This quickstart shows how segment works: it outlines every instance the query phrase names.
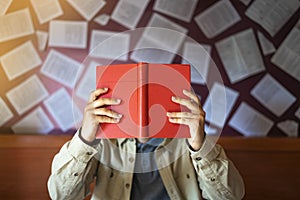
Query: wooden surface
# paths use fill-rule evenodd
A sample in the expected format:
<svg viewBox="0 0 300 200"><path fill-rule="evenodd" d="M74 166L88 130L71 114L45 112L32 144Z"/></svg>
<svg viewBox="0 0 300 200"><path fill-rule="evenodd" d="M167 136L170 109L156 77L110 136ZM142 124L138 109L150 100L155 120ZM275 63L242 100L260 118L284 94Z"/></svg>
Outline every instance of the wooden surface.
<svg viewBox="0 0 300 200"><path fill-rule="evenodd" d="M300 199L300 192L299 188L300 182L300 174L299 170L300 162L300 139L288 138L255 138L233 137L221 137L218 142L225 148L228 155L235 164L241 173L244 179L246 188L246 195L244 199L265 199ZM62 144L70 138L70 136L56 136L6 135L0 135L0 199L37 199L41 200L49 198L46 185L50 170L51 162L53 157L58 151Z"/></svg>
<svg viewBox="0 0 300 200"><path fill-rule="evenodd" d="M246 189L246 194L245 199L256 200L300 200L300 192L299 188L300 184L300 139L270 138L246 138L248 139L240 138L225 138L218 141L220 142L225 149L228 155L238 168L244 180Z"/></svg>
<svg viewBox="0 0 300 200"><path fill-rule="evenodd" d="M50 171L51 162L53 157L57 152L62 144L71 137L49 136L33 136L1 135L0 138L0 158L1 162L0 169L0 199L6 200L15 199L50 199L48 193L46 184Z"/></svg>

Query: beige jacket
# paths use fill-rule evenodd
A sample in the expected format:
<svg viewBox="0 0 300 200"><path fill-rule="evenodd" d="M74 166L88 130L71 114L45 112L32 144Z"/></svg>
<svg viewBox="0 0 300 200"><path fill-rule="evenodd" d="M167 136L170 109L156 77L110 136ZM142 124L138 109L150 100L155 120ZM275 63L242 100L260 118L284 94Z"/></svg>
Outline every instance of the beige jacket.
<svg viewBox="0 0 300 200"><path fill-rule="evenodd" d="M59 153L54 157L52 165L52 171L48 181L48 188L50 196L53 200L66 199L72 199L70 200L83 199L90 191L90 185L96 178L92 199L98 200L129 200L134 169L136 141L132 139L100 140L98 144L93 146L89 146L82 141L76 132L74 137L62 147ZM184 139L165 139L163 143L158 147L155 153L157 165L163 182L171 199L187 199L196 200L204 198L217 200L234 199L241 199L244 195L244 183L238 171L234 166L232 162L227 158L223 149L220 145L210 146L206 141L199 151L195 152L189 149ZM209 149L209 153L205 152Z"/></svg>

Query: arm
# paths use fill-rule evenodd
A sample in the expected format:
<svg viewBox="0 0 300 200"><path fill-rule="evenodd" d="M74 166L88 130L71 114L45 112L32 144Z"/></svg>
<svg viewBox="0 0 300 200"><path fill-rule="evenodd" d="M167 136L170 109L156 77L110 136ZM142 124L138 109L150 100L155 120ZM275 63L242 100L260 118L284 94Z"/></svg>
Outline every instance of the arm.
<svg viewBox="0 0 300 200"><path fill-rule="evenodd" d="M216 144L215 145L211 145L208 137L203 144L203 145L199 151L194 151L190 149L191 158L198 178L199 187L201 188L202 192L202 196L206 199L218 199L222 200L227 199L234 199L239 200L243 198L245 192L243 180L239 172L231 161L226 155L224 149L220 145ZM207 149L211 149L208 153Z"/></svg>
<svg viewBox="0 0 300 200"><path fill-rule="evenodd" d="M52 199L83 199L89 192L89 188L90 184L94 179L97 170L98 160L94 158L94 155L102 149L101 141L96 150L93 145L96 141L96 134L100 123L118 123L121 117L121 115L105 107L109 105L116 105L120 103L120 99L106 98L101 98L101 95L106 93L109 90L106 88L102 88L92 92L88 103L85 108L83 122L81 130L76 133L74 137L62 147L59 153L53 158L51 174L48 181L48 190Z"/></svg>
<svg viewBox="0 0 300 200"><path fill-rule="evenodd" d="M59 152L55 156L52 162L51 174L48 180L48 189L51 199L83 199L89 192L89 188L94 179L97 168L98 161L93 157L97 153L96 149L84 143L79 137L78 132L72 139L72 140L65 143Z"/></svg>
<svg viewBox="0 0 300 200"><path fill-rule="evenodd" d="M204 124L205 120L205 113L203 110L199 99L193 92L184 90L183 92L188 98L188 99L176 97L172 97L172 101L179 104L187 107L191 112L168 112L167 115L171 123L183 124L188 126L190 131L191 137L187 141L191 153L191 157L198 179L199 186L202 191L202 196L207 199L241 199L244 195L244 183L238 171L233 164L227 157L223 149L220 145L214 145L215 143L209 141L208 136L205 140Z"/></svg>

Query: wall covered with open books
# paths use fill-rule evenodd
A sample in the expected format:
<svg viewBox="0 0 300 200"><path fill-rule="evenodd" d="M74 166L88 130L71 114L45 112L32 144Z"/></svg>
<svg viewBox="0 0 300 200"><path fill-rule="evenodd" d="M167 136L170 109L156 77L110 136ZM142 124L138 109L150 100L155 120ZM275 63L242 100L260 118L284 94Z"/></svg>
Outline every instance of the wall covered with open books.
<svg viewBox="0 0 300 200"><path fill-rule="evenodd" d="M206 115L206 133L211 134L220 133L225 136L278 136L298 137L300 120L300 4L299 0L163 0L46 0L0 0L0 132L10 134L72 134L80 125L83 115L83 109L90 93L96 86L95 70L98 65L144 62L159 63L187 63L191 65L191 80L193 89L201 99Z"/></svg>

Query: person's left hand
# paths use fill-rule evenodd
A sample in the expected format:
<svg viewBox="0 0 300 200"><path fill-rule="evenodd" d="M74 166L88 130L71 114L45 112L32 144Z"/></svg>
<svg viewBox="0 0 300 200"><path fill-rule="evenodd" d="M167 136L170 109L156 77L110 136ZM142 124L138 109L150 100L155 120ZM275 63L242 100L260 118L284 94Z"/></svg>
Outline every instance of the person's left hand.
<svg viewBox="0 0 300 200"><path fill-rule="evenodd" d="M171 123L183 124L188 126L190 131L191 137L192 138L188 138L188 141L193 150L198 151L201 147L203 143L205 136L204 127L205 117L205 113L202 107L200 100L197 96L196 94L191 91L185 90L183 90L183 94L188 97L188 99L177 97L172 96L172 101L179 104L187 107L190 111L191 112L167 112L167 115Z"/></svg>

